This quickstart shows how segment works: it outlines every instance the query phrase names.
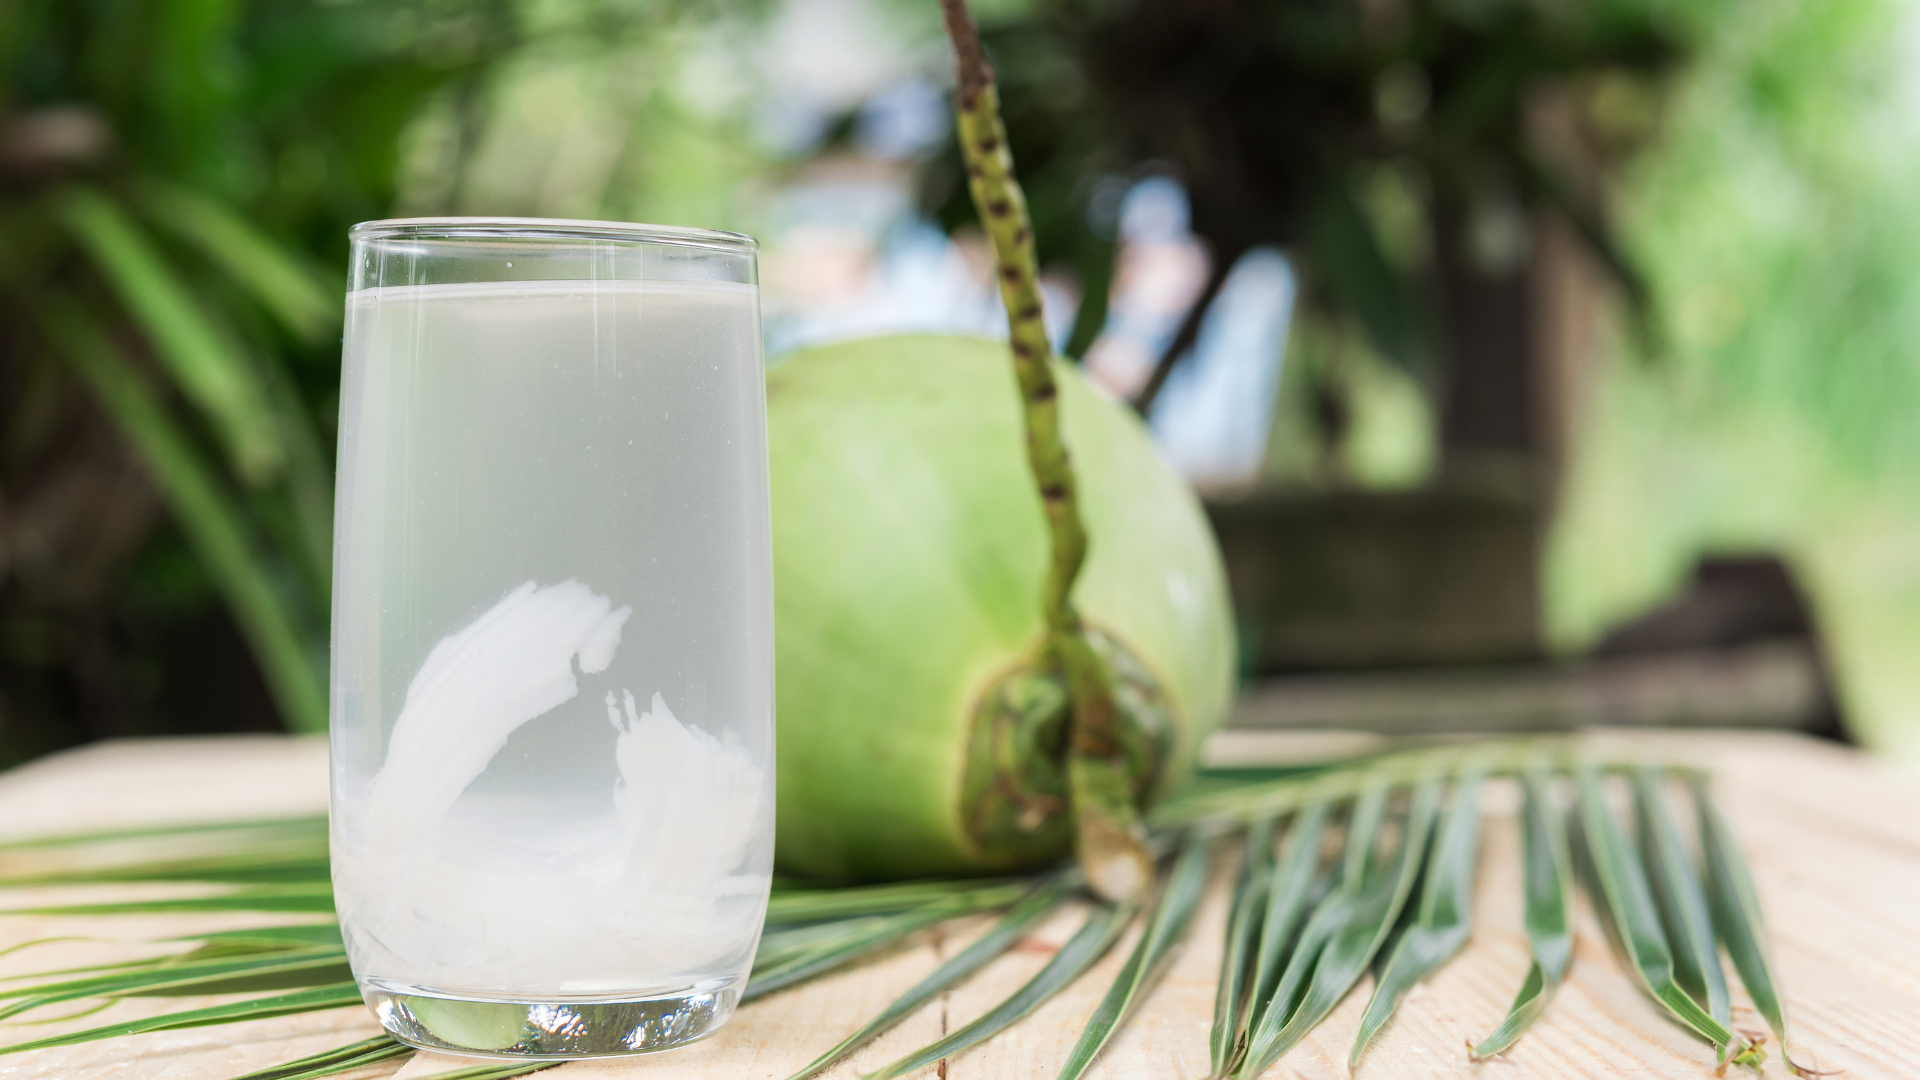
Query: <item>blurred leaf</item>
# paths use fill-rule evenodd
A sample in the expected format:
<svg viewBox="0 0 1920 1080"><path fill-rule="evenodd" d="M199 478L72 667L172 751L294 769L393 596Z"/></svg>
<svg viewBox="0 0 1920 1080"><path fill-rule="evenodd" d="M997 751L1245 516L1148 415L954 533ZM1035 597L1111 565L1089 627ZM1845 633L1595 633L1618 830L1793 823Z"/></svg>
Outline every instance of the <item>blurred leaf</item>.
<svg viewBox="0 0 1920 1080"><path fill-rule="evenodd" d="M155 220L197 246L302 342L317 343L342 321L342 285L322 281L321 274L300 256L276 243L242 216L216 200L188 188L153 181L141 188L141 201Z"/></svg>
<svg viewBox="0 0 1920 1080"><path fill-rule="evenodd" d="M285 452L263 387L244 359L235 353L211 324L185 286L122 209L100 191L76 186L64 198L60 215L151 340L156 353L188 399L207 414L223 437L238 473L250 483L263 483L281 468Z"/></svg>
<svg viewBox="0 0 1920 1080"><path fill-rule="evenodd" d="M296 731L325 731L328 713L324 676L315 667L290 610L275 593L266 570L251 549L243 513L220 488L191 445L134 370L76 306L56 300L42 312L43 329L58 346L141 455L181 527L214 578L257 657L284 718Z"/></svg>
<svg viewBox="0 0 1920 1080"><path fill-rule="evenodd" d="M1328 183L1311 218L1306 243L1313 278L1338 308L1353 314L1379 353L1416 376L1425 375L1430 352L1424 315L1418 293L1385 255L1372 225L1343 178Z"/></svg>

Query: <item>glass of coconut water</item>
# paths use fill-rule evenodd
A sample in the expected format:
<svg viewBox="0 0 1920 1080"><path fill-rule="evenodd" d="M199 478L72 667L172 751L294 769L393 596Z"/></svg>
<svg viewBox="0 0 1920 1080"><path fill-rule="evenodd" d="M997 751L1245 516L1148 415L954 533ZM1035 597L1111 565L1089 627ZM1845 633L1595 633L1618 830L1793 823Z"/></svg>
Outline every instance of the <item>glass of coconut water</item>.
<svg viewBox="0 0 1920 1080"><path fill-rule="evenodd" d="M332 645L332 856L336 901L354 973L365 998L391 1034L413 1045L458 1053L557 1059L662 1050L710 1034L731 1014L745 981L767 905L773 840L771 584L763 379L753 240L734 234L595 222L425 218L354 226L341 410Z"/></svg>

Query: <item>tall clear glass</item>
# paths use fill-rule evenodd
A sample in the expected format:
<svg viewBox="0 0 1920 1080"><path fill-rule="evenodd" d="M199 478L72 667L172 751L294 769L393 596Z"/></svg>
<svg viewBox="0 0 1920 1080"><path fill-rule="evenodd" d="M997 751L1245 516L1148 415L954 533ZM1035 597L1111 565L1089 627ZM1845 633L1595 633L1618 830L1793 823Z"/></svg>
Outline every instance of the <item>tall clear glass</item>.
<svg viewBox="0 0 1920 1080"><path fill-rule="evenodd" d="M771 572L763 380L754 241L734 234L596 222L424 218L354 226L341 410L332 642L332 846L335 895L352 967L366 1000L392 1035L418 1046L459 1053L544 1058L598 1056L661 1050L713 1032L736 1006L768 903L773 823Z"/></svg>

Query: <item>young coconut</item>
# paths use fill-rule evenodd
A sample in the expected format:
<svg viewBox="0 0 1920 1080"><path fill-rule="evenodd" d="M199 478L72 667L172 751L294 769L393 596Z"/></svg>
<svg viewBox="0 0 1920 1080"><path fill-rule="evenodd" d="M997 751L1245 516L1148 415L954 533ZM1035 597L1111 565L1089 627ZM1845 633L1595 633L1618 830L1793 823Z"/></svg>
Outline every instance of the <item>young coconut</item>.
<svg viewBox="0 0 1920 1080"><path fill-rule="evenodd" d="M1011 344L932 336L877 338L802 351L773 369L767 386L774 514L779 737L777 862L788 872L848 880L1023 869L1076 853L1094 889L1113 900L1136 898L1153 878L1138 812L1190 765L1198 740L1222 718L1232 695L1233 630L1217 546L1192 491L1159 460L1138 420L1053 360L1043 326L1030 223L1006 146L991 74L963 2L942 0L959 59L955 109L973 197L992 238Z"/></svg>

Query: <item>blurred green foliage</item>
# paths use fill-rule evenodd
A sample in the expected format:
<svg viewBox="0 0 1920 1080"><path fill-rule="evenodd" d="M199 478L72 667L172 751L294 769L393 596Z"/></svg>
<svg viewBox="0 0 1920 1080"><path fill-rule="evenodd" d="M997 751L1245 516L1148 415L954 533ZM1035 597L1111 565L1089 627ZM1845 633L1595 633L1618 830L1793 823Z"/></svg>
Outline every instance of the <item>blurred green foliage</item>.
<svg viewBox="0 0 1920 1080"><path fill-rule="evenodd" d="M1920 651L1920 376L1920 210L1911 193L1920 158L1920 25L1911 7L1886 0L1760 0L1719 25L1680 93L1659 147L1621 190L1622 223L1671 316L1671 362L1655 370L1616 361L1598 373L1554 542L1547 615L1562 644L1574 648L1670 589L1705 551L1781 550L1811 583L1851 726L1863 743L1910 758L1919 757Z"/></svg>
<svg viewBox="0 0 1920 1080"><path fill-rule="evenodd" d="M668 93L693 27L718 35L757 5L686 0L21 0L0 6L0 411L0 766L88 738L165 731L325 728L333 457L346 226L394 214L488 213L710 219L732 188L698 166L717 155L729 182L748 166L738 130L690 113Z"/></svg>
<svg viewBox="0 0 1920 1080"><path fill-rule="evenodd" d="M395 197L404 132L433 101L470 95L528 36L515 4L350 0L22 0L0 7L0 347L0 507L0 764L91 737L156 730L325 725L332 451L345 226L386 214ZM568 31L585 36L626 14L577 4Z"/></svg>
<svg viewBox="0 0 1920 1080"><path fill-rule="evenodd" d="M1436 219L1484 222L1504 205L1563 214L1622 282L1643 282L1664 335L1662 364L1611 363L1593 384L1555 537L1548 618L1570 648L1665 593L1702 550L1783 546L1814 581L1851 711L1869 741L1920 751L1920 726L1902 718L1920 695L1920 445L1915 256L1920 214L1905 190L1920 151L1913 19L1891 0L1800 0L1550 3L1539 0L1292 0L1227 8L1162 1L999 0L978 5L1004 79L1010 124L1046 258L1075 267L1089 296L1102 295L1114 248L1097 206L1105 179L1173 163L1195 192L1195 226L1223 252L1277 240L1304 254L1315 311L1294 340L1297 373L1311 374L1360 337L1372 398L1349 433L1349 472L1374 487L1415 483L1430 466L1434 413L1414 400L1431 370ZM769 4L740 0L15 0L0 7L0 587L0 765L104 734L324 724L331 452L346 225L392 214L474 213L612 217L752 228L755 196L803 162L777 160L752 131ZM967 217L956 165L930 166L926 196L952 227ZM1154 60L1183 33L1212 41L1234 62L1198 67ZM902 39L937 41L934 5L887 0ZM1308 459L1326 449L1283 431L1274 457ZM1074 343L1085 347L1103 311L1086 303ZM1236 203L1236 183L1261 183L1263 206Z"/></svg>

